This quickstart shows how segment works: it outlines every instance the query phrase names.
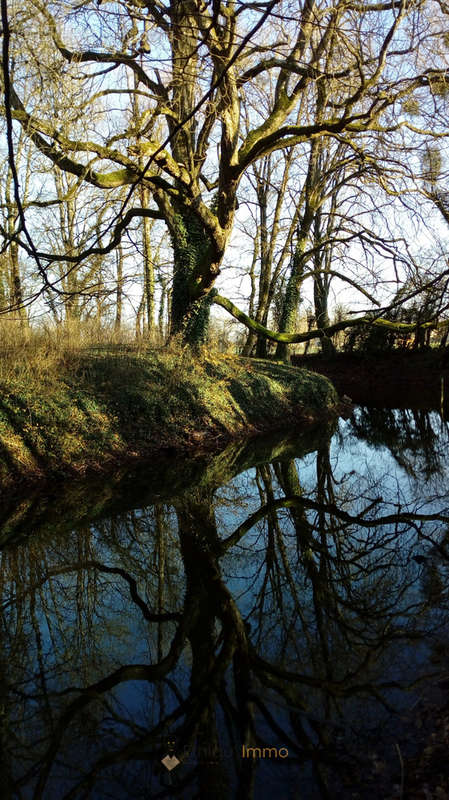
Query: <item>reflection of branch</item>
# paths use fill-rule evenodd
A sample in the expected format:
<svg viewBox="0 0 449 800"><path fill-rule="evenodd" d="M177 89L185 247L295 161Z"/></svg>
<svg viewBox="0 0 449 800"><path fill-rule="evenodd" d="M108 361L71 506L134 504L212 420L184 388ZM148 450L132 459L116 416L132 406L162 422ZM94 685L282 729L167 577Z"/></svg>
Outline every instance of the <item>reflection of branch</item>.
<svg viewBox="0 0 449 800"><path fill-rule="evenodd" d="M238 543L241 538L259 521L273 511L284 508L307 508L330 514L346 522L356 524L362 527L370 528L390 524L437 521L449 523L449 516L441 514L421 514L409 512L400 512L370 519L365 519L364 514L374 506L372 502L361 514L354 516L340 509L334 504L321 504L301 496L280 498L263 506L250 516L231 534L222 541L220 547L221 554L226 553L229 548Z"/></svg>
<svg viewBox="0 0 449 800"><path fill-rule="evenodd" d="M119 575L128 583L132 600L139 606L145 619L150 622L158 622L177 621L181 620L182 616L180 612L166 613L153 613L149 610L148 606L138 593L136 580L123 569L118 567L110 567L95 560L84 561L70 566L59 567L49 570L43 579L36 584L30 585L26 592L17 595L2 606L3 609L15 602L46 583L50 578L88 568L93 568L103 572Z"/></svg>
<svg viewBox="0 0 449 800"><path fill-rule="evenodd" d="M90 560L81 565L84 567L92 567L100 571L112 574L118 574L128 583L132 600L139 606L145 619L151 622L160 622L178 620L182 618L181 613L154 613L150 612L148 606L138 593L136 580L124 570L118 567L111 567L104 565L94 560Z"/></svg>
<svg viewBox="0 0 449 800"><path fill-rule="evenodd" d="M223 677L232 657L234 646L234 641L232 637L224 644L211 671L204 676L204 680L200 690L190 695L185 699L181 698L178 706L172 711L151 730L137 740L130 741L117 750L106 754L97 759L87 775L65 796L64 800L71 800L79 795L79 791L85 784L90 785L98 773L115 763L121 763L131 757L135 759L141 757L146 760L153 754L148 749L150 744L155 742L160 734L170 728L173 723L181 717L185 715L185 721L177 731L177 740L182 731L181 743L185 746L187 739L194 739L198 724L213 690L223 681ZM191 781L193 773L188 773L177 788L185 788ZM142 675L143 680L163 680L169 684L169 679L162 676L158 676L146 678ZM189 608L186 618L189 622L190 629L194 615L193 609ZM151 794L153 798L165 796L163 792L158 794ZM34 800L38 800L42 795L35 794ZM151 667L142 667L142 669L154 669ZM91 692L92 687L85 691Z"/></svg>
<svg viewBox="0 0 449 800"><path fill-rule="evenodd" d="M297 753L297 755L303 756L304 752L287 734L284 727L282 727L278 724L265 704L259 696L255 694L251 694L251 699L260 710L273 731L277 734L280 740L291 750ZM310 742L309 754L315 749L312 747Z"/></svg>
<svg viewBox="0 0 449 800"><path fill-rule="evenodd" d="M404 691L404 683L394 680L386 681L376 684L369 683L349 684L361 672L360 667L355 671L348 673L340 680L331 680L290 671L268 662L259 655L252 647L250 655L252 665L262 681L264 674L269 680L274 679L277 689L281 690L277 682L281 681L285 684L298 684L328 691L336 695L347 697L361 692L374 695L378 699L380 690L398 689ZM435 672L418 678L406 684L407 688L410 689L430 679L441 677L441 673ZM366 658L370 658L369 653Z"/></svg>
<svg viewBox="0 0 449 800"><path fill-rule="evenodd" d="M152 665L144 665L140 664L128 665L119 668L106 677L82 690L82 695L71 703L61 716L54 730L50 745L43 759L43 768L36 786L33 800L41 800L53 762L58 750L62 738L73 717L90 703L104 693L125 682L139 680L151 682L162 679L176 664L183 649L190 625L188 613L183 618L175 634L168 654L159 663Z"/></svg>
<svg viewBox="0 0 449 800"><path fill-rule="evenodd" d="M151 744L155 744L163 733L170 729L171 725L181 716L187 712L192 704L192 698L188 698L156 725L151 731L146 733L137 740L130 741L114 752L101 756L93 765L87 774L64 796L64 800L73 800L80 797L79 793L83 786L91 786L97 774L106 768L131 758L136 759L140 758L146 762L150 760L152 756L160 755L159 747L153 751L149 749ZM191 783L193 775L191 771L182 778L176 789L181 790ZM151 795L153 800L158 797L171 796L176 793L172 786L169 795L163 792Z"/></svg>
<svg viewBox="0 0 449 800"><path fill-rule="evenodd" d="M289 507L298 505L302 505L307 508L324 511L326 513L331 514L346 522L355 523L360 526L369 528L389 524L421 522L438 521L449 523L449 516L437 513L433 514L421 514L409 512L403 512L399 511L396 513L370 519L364 519L363 515L372 508L372 504L359 515L354 516L340 509L334 504L320 504L314 501L304 498L285 498L285 507Z"/></svg>

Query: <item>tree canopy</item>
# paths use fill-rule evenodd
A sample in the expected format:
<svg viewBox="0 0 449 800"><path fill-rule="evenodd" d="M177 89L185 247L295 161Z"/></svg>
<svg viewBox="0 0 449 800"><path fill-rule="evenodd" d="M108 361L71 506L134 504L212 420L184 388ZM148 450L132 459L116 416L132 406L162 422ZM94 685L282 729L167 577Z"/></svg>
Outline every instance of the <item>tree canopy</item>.
<svg viewBox="0 0 449 800"><path fill-rule="evenodd" d="M119 0L115 2L9 2L2 0L3 88L8 154L18 225L11 231L2 226L6 244L20 245L37 263L42 291L65 293L74 289L49 277L52 263L66 264L64 275L87 259L112 253L136 218L151 218L165 222L173 253L171 330L196 343L204 338L213 289L232 232L242 178L266 157L284 150L309 161L299 228L308 234L322 206L326 183L320 180L322 143L334 143L355 176L369 175L391 190L392 160L384 175L385 141L409 147L414 142L445 139L444 114L428 123L432 103L444 95L447 74L446 6L427 0L395 0L387 3L337 0L272 0L268 3L190 0ZM41 247L33 227L39 211L60 203L91 185L101 213L89 236L75 247L64 246L56 253ZM26 198L17 166L19 140L31 143L31 168ZM69 176L66 196L53 192L37 173L48 169ZM434 199L442 198L432 187Z"/></svg>

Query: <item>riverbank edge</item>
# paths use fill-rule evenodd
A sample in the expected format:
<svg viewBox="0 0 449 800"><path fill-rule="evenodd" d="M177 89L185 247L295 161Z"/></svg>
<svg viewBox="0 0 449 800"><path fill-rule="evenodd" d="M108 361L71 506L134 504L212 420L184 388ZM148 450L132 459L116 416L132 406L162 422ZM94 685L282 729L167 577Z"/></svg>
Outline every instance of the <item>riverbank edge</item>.
<svg viewBox="0 0 449 800"><path fill-rule="evenodd" d="M32 376L20 372L0 381L0 495L22 493L28 487L110 473L126 465L143 463L159 454L179 456L219 450L233 440L291 427L296 431L338 416L340 407L337 393L329 380L310 371L262 360L205 355L198 359L188 352L178 353L160 351L146 354L80 354L63 364L59 374Z"/></svg>

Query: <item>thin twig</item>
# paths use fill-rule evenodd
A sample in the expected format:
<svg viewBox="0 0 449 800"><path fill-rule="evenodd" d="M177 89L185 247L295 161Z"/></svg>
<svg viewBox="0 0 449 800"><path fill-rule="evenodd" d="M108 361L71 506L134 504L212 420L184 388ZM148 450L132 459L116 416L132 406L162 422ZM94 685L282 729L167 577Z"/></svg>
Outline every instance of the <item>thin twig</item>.
<svg viewBox="0 0 449 800"><path fill-rule="evenodd" d="M404 763L400 748L398 743L396 741L395 743L395 747L396 747L400 763L401 769L401 776L400 791L399 800L403 800L404 786Z"/></svg>

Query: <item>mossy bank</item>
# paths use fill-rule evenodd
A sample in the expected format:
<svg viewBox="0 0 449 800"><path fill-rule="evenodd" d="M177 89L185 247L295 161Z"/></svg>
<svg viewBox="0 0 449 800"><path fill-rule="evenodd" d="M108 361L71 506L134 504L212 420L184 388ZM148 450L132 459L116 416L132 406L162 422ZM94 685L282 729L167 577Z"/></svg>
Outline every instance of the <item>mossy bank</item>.
<svg viewBox="0 0 449 800"><path fill-rule="evenodd" d="M198 359L188 351L168 351L144 353L99 351L78 354L62 361L57 373L33 375L19 368L0 382L0 491L25 483L112 470L116 464L142 459L162 450L184 451L219 448L233 438L321 421L337 412L338 399L332 384L325 378L308 371L268 362L204 354Z"/></svg>

